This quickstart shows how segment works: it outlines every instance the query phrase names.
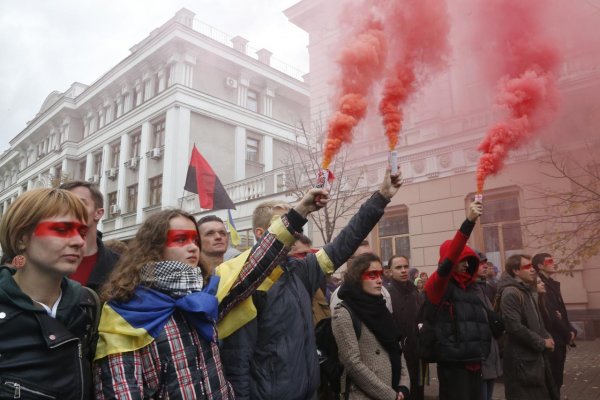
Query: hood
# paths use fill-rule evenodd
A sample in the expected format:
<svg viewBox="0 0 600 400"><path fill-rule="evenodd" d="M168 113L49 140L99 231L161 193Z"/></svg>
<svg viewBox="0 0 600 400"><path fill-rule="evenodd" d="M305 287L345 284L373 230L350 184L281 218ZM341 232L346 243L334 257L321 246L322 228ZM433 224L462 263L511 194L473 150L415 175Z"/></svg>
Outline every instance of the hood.
<svg viewBox="0 0 600 400"><path fill-rule="evenodd" d="M12 277L16 271L12 268L5 266L0 266L0 303L11 304L22 309L31 311L46 312L38 306L34 304L30 297L23 293ZM62 297L58 307L57 314L61 314L62 309L66 314L79 302L81 291L81 285L64 277L61 285Z"/></svg>
<svg viewBox="0 0 600 400"><path fill-rule="evenodd" d="M479 259L475 251L468 246L465 245L458 259L458 262L465 260L469 263L465 273L456 273L452 270L451 274L455 281L459 283L463 287L471 283L476 280L476 275L479 265ZM440 256L439 263L442 262L448 253L452 240L446 240L440 247Z"/></svg>
<svg viewBox="0 0 600 400"><path fill-rule="evenodd" d="M498 294L505 288L510 286L515 287L525 292L530 291L530 288L522 281L512 276L505 272L503 272L497 286Z"/></svg>

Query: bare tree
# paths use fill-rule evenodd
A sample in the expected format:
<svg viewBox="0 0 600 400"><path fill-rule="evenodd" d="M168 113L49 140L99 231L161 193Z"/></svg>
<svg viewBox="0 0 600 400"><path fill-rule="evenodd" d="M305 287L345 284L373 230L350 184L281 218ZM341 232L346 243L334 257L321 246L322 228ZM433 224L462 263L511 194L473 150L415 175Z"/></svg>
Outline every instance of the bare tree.
<svg viewBox="0 0 600 400"><path fill-rule="evenodd" d="M351 168L347 150L343 149L335 157L330 167L334 174L335 178L330 189L331 199L326 207L319 213L311 213L310 215L321 236L324 243L330 243L339 224L355 214L363 200L370 195L366 182L364 168ZM300 199L306 191L315 184L321 165L324 135L317 125L316 134L309 134L302 123L297 133L295 145L290 147L283 161L284 165L288 166L286 177L286 184L289 194Z"/></svg>
<svg viewBox="0 0 600 400"><path fill-rule="evenodd" d="M599 253L600 249L600 162L597 144L588 143L576 151L559 151L554 148L547 149L548 155L541 160L544 175L554 181L553 187L538 185L528 189L539 196L539 206L528 207L530 214L524 221L524 227L541 248L545 247L552 252L560 255L560 262L571 269Z"/></svg>

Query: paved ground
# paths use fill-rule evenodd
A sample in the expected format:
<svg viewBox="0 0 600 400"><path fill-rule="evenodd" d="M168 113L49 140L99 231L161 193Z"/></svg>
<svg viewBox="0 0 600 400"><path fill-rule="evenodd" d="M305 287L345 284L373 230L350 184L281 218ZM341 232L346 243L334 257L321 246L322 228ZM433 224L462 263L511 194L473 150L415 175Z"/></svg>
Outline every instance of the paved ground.
<svg viewBox="0 0 600 400"><path fill-rule="evenodd" d="M561 391L561 396L563 399L578 400L600 400L600 338L593 341L581 341L577 342L577 347L569 350L565 367L564 384ZM431 372L432 377L430 386L425 388L426 399L437 399L438 385L435 369L435 365L432 365ZM505 399L504 394L504 386L501 382L495 385L493 399Z"/></svg>

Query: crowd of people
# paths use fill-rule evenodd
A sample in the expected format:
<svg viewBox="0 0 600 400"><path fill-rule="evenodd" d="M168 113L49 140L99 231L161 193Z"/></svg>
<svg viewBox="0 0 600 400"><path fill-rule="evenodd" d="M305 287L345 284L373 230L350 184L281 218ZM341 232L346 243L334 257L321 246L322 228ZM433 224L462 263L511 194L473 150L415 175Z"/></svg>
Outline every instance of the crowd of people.
<svg viewBox="0 0 600 400"><path fill-rule="evenodd" d="M441 244L438 267L430 276L411 266L409 256L397 254L382 262L366 239L401 186L400 171L387 171L380 189L370 197L331 242L316 250L302 231L309 215L328 205L329 193L323 189L311 189L293 207L280 201L263 202L253 211L252 226L257 244L241 253L230 248L224 222L213 214L197 220L184 210L168 209L149 216L129 243L103 240L97 226L104 213L103 196L95 185L80 181L67 182L56 189L34 189L21 194L3 216L0 225L1 264L0 269L0 398L52 399L423 399L432 362L436 364L440 399L490 400L498 377L504 377L506 399L559 399L567 347L574 346L577 330L570 324L558 281L552 277L558 271L550 253L540 253L533 257L518 253L507 258L502 275L484 254L466 245L484 206L474 201L454 238ZM318 346L315 328L318 324L331 327L326 331L337 350L327 354ZM322 369L326 358L340 362L334 381Z"/></svg>

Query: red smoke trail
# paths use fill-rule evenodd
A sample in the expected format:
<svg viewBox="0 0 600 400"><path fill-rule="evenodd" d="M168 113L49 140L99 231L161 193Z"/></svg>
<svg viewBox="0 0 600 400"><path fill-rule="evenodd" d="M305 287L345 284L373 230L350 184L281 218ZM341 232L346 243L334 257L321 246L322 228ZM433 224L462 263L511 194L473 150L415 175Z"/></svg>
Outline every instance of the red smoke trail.
<svg viewBox="0 0 600 400"><path fill-rule="evenodd" d="M383 70L387 53L387 49L385 37L381 23L377 21L371 15L353 42L347 44L337 61L341 68L340 93L337 110L329 123L328 134L324 147L322 167L327 169L333 157L339 150L343 143L350 143L352 139L352 130L366 115L368 103L367 98L375 81L379 78Z"/></svg>
<svg viewBox="0 0 600 400"><path fill-rule="evenodd" d="M426 83L427 78L434 72L446 66L446 58L449 53L449 46L448 37L450 26L445 2L437 0L405 0L389 2L384 13L385 17L386 36L392 41L390 56L395 56L394 66L389 73L384 85L382 97L379 106L390 150L396 147L403 120L403 108L410 96Z"/></svg>
<svg viewBox="0 0 600 400"><path fill-rule="evenodd" d="M480 158L477 170L477 191L481 193L487 176L498 173L502 168L510 150L518 148L532 138L547 121L549 116L556 110L558 97L555 78L552 72L558 65L558 52L553 44L541 34L541 16L546 6L545 0L487 0L482 14L482 28L492 34L497 42L492 57L487 59L493 63L489 68L502 75L498 85L497 104L507 110L507 116L505 120L490 128L479 148L484 154Z"/></svg>

